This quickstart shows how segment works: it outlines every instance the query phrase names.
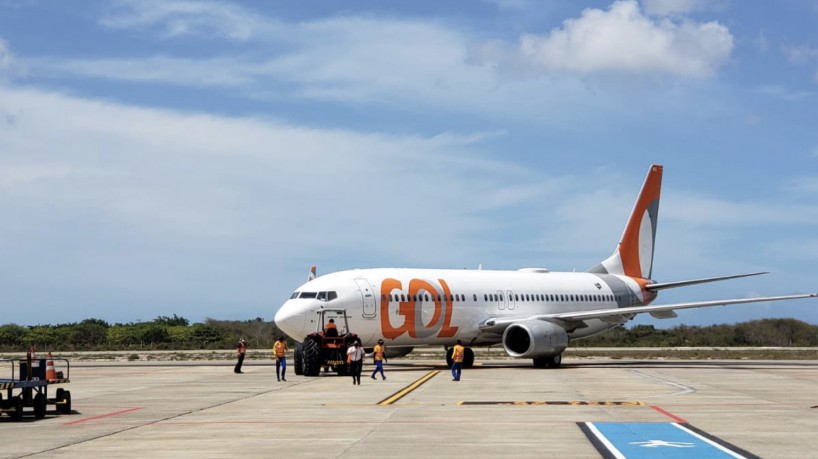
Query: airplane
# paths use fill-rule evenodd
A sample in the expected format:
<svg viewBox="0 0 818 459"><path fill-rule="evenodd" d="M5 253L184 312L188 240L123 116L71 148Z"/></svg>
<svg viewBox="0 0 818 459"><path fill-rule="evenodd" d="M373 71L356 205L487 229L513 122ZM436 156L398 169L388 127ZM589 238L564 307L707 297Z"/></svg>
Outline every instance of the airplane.
<svg viewBox="0 0 818 459"><path fill-rule="evenodd" d="M458 339L468 346L501 344L510 357L531 358L536 368L558 368L569 341L594 335L624 324L642 312L659 319L677 318L676 310L818 297L818 293L652 305L660 290L765 274L761 272L662 283L651 280L663 166L654 164L649 170L620 240L612 255L584 272L552 272L544 268L525 268L517 270L384 268L347 270L316 277L314 266L308 278L277 311L274 324L299 343L320 326L326 309L344 310L350 329L356 332L366 349L383 338L392 356L406 355L416 346L443 345L447 350L447 362L451 365L451 349ZM470 367L474 360L473 350L467 346L463 366Z"/></svg>

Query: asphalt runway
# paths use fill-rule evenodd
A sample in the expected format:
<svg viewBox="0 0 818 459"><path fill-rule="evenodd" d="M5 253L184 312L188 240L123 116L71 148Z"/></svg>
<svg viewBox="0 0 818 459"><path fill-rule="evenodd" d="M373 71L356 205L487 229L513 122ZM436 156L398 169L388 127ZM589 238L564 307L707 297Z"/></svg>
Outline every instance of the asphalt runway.
<svg viewBox="0 0 818 459"><path fill-rule="evenodd" d="M639 361L566 359L561 369L533 369L527 361L488 361L463 371L462 381L454 382L447 367L430 362L397 359L386 365L387 381L369 379L372 365L365 365L361 386L353 386L350 377L324 376L312 379L288 373L287 382L276 382L272 361L246 362L243 375L232 373L232 362L120 363L75 363L70 370L73 414L60 416L50 409L44 420L25 415L22 422L12 422L8 416L0 416L0 457L124 457L128 458L293 457L550 457L571 458L618 457L604 449L610 444L624 457L656 457L660 454L682 454L668 457L702 457L701 448L715 448L727 457L815 458L818 450L818 361Z"/></svg>

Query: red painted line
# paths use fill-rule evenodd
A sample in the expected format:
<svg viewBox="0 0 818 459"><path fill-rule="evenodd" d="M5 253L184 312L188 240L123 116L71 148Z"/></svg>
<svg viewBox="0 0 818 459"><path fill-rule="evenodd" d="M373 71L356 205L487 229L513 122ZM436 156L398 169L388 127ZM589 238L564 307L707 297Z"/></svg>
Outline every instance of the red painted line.
<svg viewBox="0 0 818 459"><path fill-rule="evenodd" d="M659 412L672 419L678 423L683 424L687 424L688 422L684 419L674 415L671 413L659 407L654 405L650 405L651 408Z"/></svg>
<svg viewBox="0 0 818 459"><path fill-rule="evenodd" d="M143 409L143 407L135 407L126 409L114 412L92 417L88 418L85 418L78 420L65 423L65 425L73 425L85 422L99 419L114 416L125 413Z"/></svg>

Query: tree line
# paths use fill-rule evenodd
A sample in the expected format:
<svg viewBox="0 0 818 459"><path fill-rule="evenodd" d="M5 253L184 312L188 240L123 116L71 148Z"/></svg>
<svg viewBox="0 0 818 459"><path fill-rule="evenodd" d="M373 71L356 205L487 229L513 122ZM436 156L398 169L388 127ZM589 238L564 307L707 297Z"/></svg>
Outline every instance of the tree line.
<svg viewBox="0 0 818 459"><path fill-rule="evenodd" d="M744 347L761 347L765 346L784 347L818 347L818 326L794 319L785 319L763 319L734 324L699 326L680 325L669 329L658 329L651 325L637 325L629 328L619 327L599 335L571 342L571 346L582 347Z"/></svg>
<svg viewBox="0 0 818 459"><path fill-rule="evenodd" d="M277 336L283 335L274 323L260 318L242 321L231 321L208 319L201 323L191 323L186 319L175 314L171 317L161 315L152 321L112 325L100 319L87 319L78 323L26 326L14 324L0 325L0 351L10 352L27 350L32 345L41 350L75 351L228 349L234 347L240 338L245 338L251 348L271 348ZM651 325L638 325L630 327L620 327L593 337L572 341L571 345L577 347L734 347L749 346L818 347L818 326L794 319L764 319L734 324L699 326L682 325L668 329L658 329ZM287 338L291 347L294 342Z"/></svg>
<svg viewBox="0 0 818 459"><path fill-rule="evenodd" d="M227 349L235 347L240 338L245 338L251 348L271 348L276 338L283 334L273 323L260 318L242 321L231 321L208 319L201 323L191 323L186 318L175 315L171 317L161 316L149 322L122 323L111 324L99 319L87 319L77 323L25 326L14 324L0 325L0 351L24 351L32 345L41 350L80 351L146 350L174 350Z"/></svg>

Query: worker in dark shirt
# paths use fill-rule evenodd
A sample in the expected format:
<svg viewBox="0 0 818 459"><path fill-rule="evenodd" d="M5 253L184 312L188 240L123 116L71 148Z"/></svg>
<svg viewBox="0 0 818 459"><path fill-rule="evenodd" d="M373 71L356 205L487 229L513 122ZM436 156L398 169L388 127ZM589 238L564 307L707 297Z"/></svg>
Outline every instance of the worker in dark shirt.
<svg viewBox="0 0 818 459"><path fill-rule="evenodd" d="M238 360L236 365L233 371L238 374L243 373L241 370L244 358L246 353L247 347L246 341L242 337L237 344L237 356Z"/></svg>

